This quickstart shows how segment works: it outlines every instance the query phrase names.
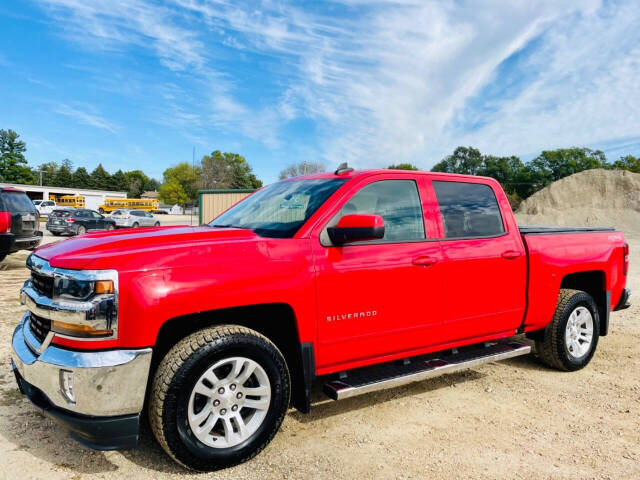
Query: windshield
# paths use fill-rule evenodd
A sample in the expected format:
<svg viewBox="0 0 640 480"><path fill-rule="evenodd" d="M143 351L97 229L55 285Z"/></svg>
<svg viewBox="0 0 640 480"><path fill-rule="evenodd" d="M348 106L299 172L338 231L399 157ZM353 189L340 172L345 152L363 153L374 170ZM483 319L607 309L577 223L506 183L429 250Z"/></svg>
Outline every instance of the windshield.
<svg viewBox="0 0 640 480"><path fill-rule="evenodd" d="M347 181L343 178L331 178L327 179L316 179L285 181L274 183L258 191L212 221L208 226L223 228L245 228L253 230L256 234L264 237L285 238L291 238L321 205L342 185Z"/></svg>

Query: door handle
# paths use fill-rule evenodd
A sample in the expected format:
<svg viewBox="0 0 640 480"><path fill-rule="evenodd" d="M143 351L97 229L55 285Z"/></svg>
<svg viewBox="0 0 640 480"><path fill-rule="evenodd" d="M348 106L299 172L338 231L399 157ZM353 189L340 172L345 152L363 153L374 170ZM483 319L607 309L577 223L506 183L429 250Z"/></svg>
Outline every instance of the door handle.
<svg viewBox="0 0 640 480"><path fill-rule="evenodd" d="M515 259L520 257L521 255L521 253L517 251L511 250L509 250L502 253L502 257L505 259Z"/></svg>
<svg viewBox="0 0 640 480"><path fill-rule="evenodd" d="M428 256L420 256L418 257L417 257L412 260L412 264L418 266L430 266L436 263L438 259Z"/></svg>

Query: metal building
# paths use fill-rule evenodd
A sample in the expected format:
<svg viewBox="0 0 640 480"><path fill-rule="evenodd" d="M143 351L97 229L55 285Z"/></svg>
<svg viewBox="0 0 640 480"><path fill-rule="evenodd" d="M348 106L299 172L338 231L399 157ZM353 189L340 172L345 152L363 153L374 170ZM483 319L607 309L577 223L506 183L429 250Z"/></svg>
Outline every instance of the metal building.
<svg viewBox="0 0 640 480"><path fill-rule="evenodd" d="M199 224L208 223L230 207L255 191L248 189L241 189L229 190L221 189L217 190L213 190L202 190L198 191L199 220Z"/></svg>

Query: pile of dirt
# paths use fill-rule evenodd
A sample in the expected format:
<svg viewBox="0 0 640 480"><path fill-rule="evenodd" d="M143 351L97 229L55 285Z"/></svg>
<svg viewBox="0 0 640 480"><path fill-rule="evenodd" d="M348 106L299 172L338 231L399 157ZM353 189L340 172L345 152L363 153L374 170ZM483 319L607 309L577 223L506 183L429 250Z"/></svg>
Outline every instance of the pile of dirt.
<svg viewBox="0 0 640 480"><path fill-rule="evenodd" d="M595 169L581 172L557 181L523 201L515 214L520 225L581 226L613 226L627 235L640 236L640 174L627 171Z"/></svg>

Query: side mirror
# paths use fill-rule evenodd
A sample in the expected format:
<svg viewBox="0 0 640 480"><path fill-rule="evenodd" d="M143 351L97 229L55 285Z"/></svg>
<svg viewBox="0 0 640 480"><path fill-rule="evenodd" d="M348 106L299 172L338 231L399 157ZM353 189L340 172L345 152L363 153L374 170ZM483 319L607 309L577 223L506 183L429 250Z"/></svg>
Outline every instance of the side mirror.
<svg viewBox="0 0 640 480"><path fill-rule="evenodd" d="M343 216L335 227L328 227L327 232L332 243L336 245L342 245L346 243L379 239L383 238L385 230L384 222L381 216L369 214L352 214Z"/></svg>

